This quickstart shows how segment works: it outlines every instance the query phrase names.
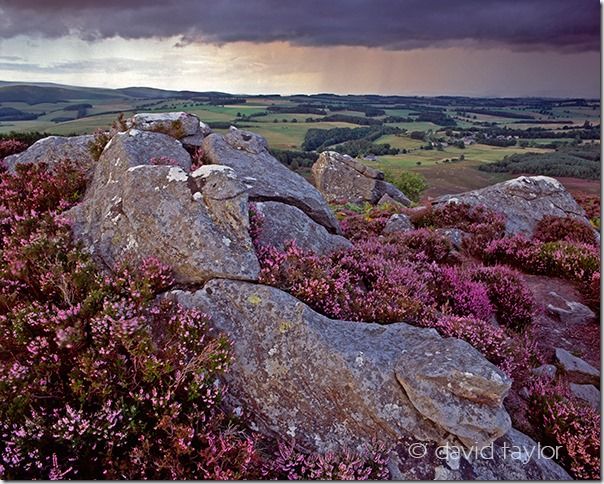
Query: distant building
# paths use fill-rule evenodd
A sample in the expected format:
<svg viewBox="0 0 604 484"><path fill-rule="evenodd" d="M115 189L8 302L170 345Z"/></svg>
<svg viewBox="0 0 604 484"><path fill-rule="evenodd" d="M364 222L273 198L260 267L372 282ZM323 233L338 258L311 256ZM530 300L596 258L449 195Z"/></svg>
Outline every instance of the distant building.
<svg viewBox="0 0 604 484"><path fill-rule="evenodd" d="M363 159L369 161L375 161L377 160L377 156L373 154L367 154L363 156Z"/></svg>

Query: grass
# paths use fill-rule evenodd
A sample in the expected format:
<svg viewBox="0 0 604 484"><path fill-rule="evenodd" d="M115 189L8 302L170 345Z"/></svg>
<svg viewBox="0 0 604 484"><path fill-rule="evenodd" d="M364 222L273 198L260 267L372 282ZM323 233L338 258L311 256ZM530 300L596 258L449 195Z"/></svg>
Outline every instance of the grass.
<svg viewBox="0 0 604 484"><path fill-rule="evenodd" d="M553 150L538 148L522 148L517 146L511 147L500 147L478 144L474 144L462 149L450 146L441 151L435 149L431 150L427 150L415 149L408 153L404 154L380 156L377 161L370 163L381 169L388 169L396 171L400 170L409 169L418 166L416 162L420 162L420 166L428 166L440 164L447 164L443 160L459 159L462 154L466 160L481 163L495 162L501 160L504 156L519 153L535 152L540 153L552 151ZM384 139L399 143L396 147L402 148L407 143L409 147L412 142L417 141L421 147L424 143L407 137L397 137L393 135L381 137L378 142L391 142Z"/></svg>

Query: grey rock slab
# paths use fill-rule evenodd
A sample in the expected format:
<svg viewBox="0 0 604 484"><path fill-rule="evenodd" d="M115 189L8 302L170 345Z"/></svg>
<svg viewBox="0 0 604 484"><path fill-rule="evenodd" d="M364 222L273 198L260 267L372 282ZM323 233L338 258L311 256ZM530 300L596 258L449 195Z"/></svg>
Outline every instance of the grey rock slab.
<svg viewBox="0 0 604 484"><path fill-rule="evenodd" d="M315 222L302 211L295 207L278 202L256 202L255 207L262 220L258 240L260 244L283 250L287 242L295 242L297 246L305 250L312 251L320 256L339 249L351 247L353 245L346 238L329 233L323 226Z"/></svg>
<svg viewBox="0 0 604 484"><path fill-rule="evenodd" d="M244 406L254 417L254 423L263 433L293 437L308 448L321 451L367 443L374 437L392 445L402 436L409 435L422 440L441 440L451 433L469 442L489 443L510 430L510 420L501 402L512 384L504 374L468 344L453 338L442 339L434 330L414 327L403 323L384 325L332 320L317 313L291 295L272 287L228 280L212 280L197 292L175 291L167 294L187 307L199 307L210 314L214 327L228 336L233 344L234 361L227 380L235 404ZM438 366L429 364L428 360L438 362Z"/></svg>

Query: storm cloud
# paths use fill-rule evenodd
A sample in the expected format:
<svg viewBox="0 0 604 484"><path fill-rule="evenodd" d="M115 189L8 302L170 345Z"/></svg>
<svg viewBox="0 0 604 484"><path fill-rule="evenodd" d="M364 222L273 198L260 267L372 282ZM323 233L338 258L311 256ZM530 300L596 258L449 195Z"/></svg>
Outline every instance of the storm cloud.
<svg viewBox="0 0 604 484"><path fill-rule="evenodd" d="M87 0L51 0L47 1L21 0L0 0L0 38L11 38L20 35L56 38L71 35L87 40L121 37L126 39L177 38L180 45L201 42L220 45L240 41L256 43L283 41L302 46L362 46L396 50L463 45L478 47L505 47L515 51L553 50L563 52L597 51L600 47L600 6L597 0L288 0L166 0L159 2L135 0L105 0L100 2Z"/></svg>

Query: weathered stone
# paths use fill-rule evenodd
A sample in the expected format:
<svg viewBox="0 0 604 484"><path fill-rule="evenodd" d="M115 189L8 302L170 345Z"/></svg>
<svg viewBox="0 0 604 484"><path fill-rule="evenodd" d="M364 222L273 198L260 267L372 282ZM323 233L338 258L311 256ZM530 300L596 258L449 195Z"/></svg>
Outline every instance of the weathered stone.
<svg viewBox="0 0 604 484"><path fill-rule="evenodd" d="M549 313L557 317L561 321L568 324L584 324L593 321L596 317L594 312L588 307L578 302L568 301L563 297L552 291L548 294L558 299L563 307L550 304L547 305L547 309Z"/></svg>
<svg viewBox="0 0 604 484"><path fill-rule="evenodd" d="M233 281L212 280L197 292L174 291L169 295L188 307L199 307L211 314L214 327L225 333L233 342L234 363L227 378L234 405L243 405L254 417L254 422L263 433L294 437L306 447L322 451L339 447L353 447L376 437L393 445L400 436L410 435L417 439L442 441L450 433L468 443L489 443L510 430L510 420L501 403L510 387L508 378L467 343L453 338L443 339L434 331L400 323L384 326L373 324L332 320L317 313L290 295L273 287Z"/></svg>
<svg viewBox="0 0 604 484"><path fill-rule="evenodd" d="M398 202L391 197L386 193L378 200L377 205L378 207L383 206L392 206L396 207L403 208L406 206L399 202Z"/></svg>
<svg viewBox="0 0 604 484"><path fill-rule="evenodd" d="M73 208L67 215L74 221L73 229L76 236L100 262L112 269L123 258L131 258L137 261L152 256L171 266L179 283L202 283L214 277L253 280L258 278L259 266L249 234L247 192L230 167L214 165L202 167L191 174L184 170L190 167L190 157L177 141L164 134L130 130L115 136L105 149L97 166L92 183L85 196L83 203ZM151 154L155 157L168 156L182 166L157 166L148 164Z"/></svg>
<svg viewBox="0 0 604 484"><path fill-rule="evenodd" d="M127 128L133 128L144 131L148 131L162 133L177 139L194 136L202 133L198 117L192 114L183 112L171 112L167 113L138 113L126 121Z"/></svg>
<svg viewBox="0 0 604 484"><path fill-rule="evenodd" d="M351 247L352 245L346 238L329 233L323 226L316 223L298 208L278 202L259 202L255 204L257 210L262 219L262 224L258 239L262 245L271 246L282 250L287 242L294 241L298 247L322 255L338 249Z"/></svg>
<svg viewBox="0 0 604 484"><path fill-rule="evenodd" d="M591 383L599 385L600 373L596 368L584 361L584 360L573 355L567 351L561 348L555 348L555 355L562 368L573 381L580 383Z"/></svg>
<svg viewBox="0 0 604 484"><path fill-rule="evenodd" d="M600 410L600 405L601 395L599 390L593 385L583 385L572 383L570 383L570 390L574 396L588 403L593 409Z"/></svg>
<svg viewBox="0 0 604 484"><path fill-rule="evenodd" d="M52 136L38 140L24 152L13 155L7 156L4 160L10 173L14 171L17 164L26 164L44 162L50 167L60 161L69 160L80 166L91 175L94 168L95 162L90 153L89 146L95 137L91 135L84 135L82 136L66 137Z"/></svg>
<svg viewBox="0 0 604 484"><path fill-rule="evenodd" d="M448 238L452 245L456 250L460 250L462 247L464 235L467 233L457 228L441 228L435 230L435 232Z"/></svg>
<svg viewBox="0 0 604 484"><path fill-rule="evenodd" d="M110 172L117 175L132 167L149 164L155 159L170 159L174 164L186 171L190 170L191 164L191 158L180 142L165 134L132 129L125 132L118 133L106 144L96 169L93 187L97 182L97 178L103 183L107 182Z"/></svg>
<svg viewBox="0 0 604 484"><path fill-rule="evenodd" d="M312 172L316 186L328 201L344 199L354 203L360 203L367 202L375 205L386 194L395 201L405 206L409 206L411 202L403 193L391 184L383 180L384 176L383 172L366 166L347 155L343 155L333 151L326 151L321 153L319 157L312 167Z"/></svg>
<svg viewBox="0 0 604 484"><path fill-rule="evenodd" d="M248 186L250 201L276 201L297 207L316 222L322 225L332 233L340 233L339 225L334 215L320 193L302 177L286 167L272 156L266 149L266 140L257 134L233 128L224 137L215 133L208 136L204 139L203 147L205 155L213 163L227 165L234 169L240 180Z"/></svg>
<svg viewBox="0 0 604 484"><path fill-rule="evenodd" d="M382 232L384 234L388 234L396 232L406 232L414 229L413 225L409 217L404 214L393 214L388 220Z"/></svg>
<svg viewBox="0 0 604 484"><path fill-rule="evenodd" d="M537 223L545 216L572 217L588 223L584 211L577 203L560 182L553 178L543 176L521 177L481 189L454 195L448 195L437 200L436 204L451 203L466 203L474 206L483 205L506 216L506 234L511 235L520 233L531 235Z"/></svg>
<svg viewBox="0 0 604 484"><path fill-rule="evenodd" d="M539 377L544 378L551 382L555 377L557 372L556 366L551 364L545 364L531 370L531 373Z"/></svg>
<svg viewBox="0 0 604 484"><path fill-rule="evenodd" d="M395 368L396 376L412 403L419 412L460 439L467 446L486 446L500 430L509 428L509 417L503 408L502 404L510 385L509 380L490 365L486 365L478 361L475 354L467 350L467 343L454 339L447 340L447 344L439 345L427 338L414 344L412 358L401 358ZM496 408L502 409L497 412L492 411Z"/></svg>
<svg viewBox="0 0 604 484"><path fill-rule="evenodd" d="M388 466L393 480L466 480L479 480L483 481L500 480L508 481L557 480L572 480L567 472L554 461L536 442L515 429L511 429L508 433L488 446L481 448L464 448L448 442L420 442L406 439L400 442L391 454Z"/></svg>

